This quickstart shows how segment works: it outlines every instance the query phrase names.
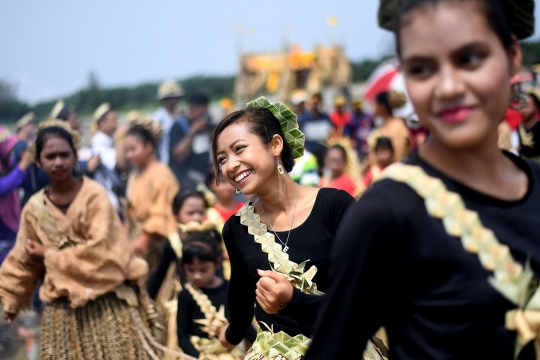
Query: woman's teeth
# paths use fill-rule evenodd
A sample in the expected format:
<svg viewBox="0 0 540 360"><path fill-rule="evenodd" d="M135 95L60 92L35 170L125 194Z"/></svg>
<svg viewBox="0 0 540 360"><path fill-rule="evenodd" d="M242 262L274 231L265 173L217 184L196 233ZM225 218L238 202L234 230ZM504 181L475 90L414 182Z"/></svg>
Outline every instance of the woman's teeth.
<svg viewBox="0 0 540 360"><path fill-rule="evenodd" d="M250 172L252 171L248 171L241 173L241 174L236 177L235 176L235 181L238 183L239 182L252 173Z"/></svg>

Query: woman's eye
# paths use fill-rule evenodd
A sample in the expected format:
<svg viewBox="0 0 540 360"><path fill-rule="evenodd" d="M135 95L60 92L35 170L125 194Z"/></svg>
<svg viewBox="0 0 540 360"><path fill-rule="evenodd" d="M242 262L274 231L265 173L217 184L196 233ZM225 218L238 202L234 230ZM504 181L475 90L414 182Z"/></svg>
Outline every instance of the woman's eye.
<svg viewBox="0 0 540 360"><path fill-rule="evenodd" d="M226 158L225 157L221 157L219 158L218 159L218 164L220 164L221 165Z"/></svg>
<svg viewBox="0 0 540 360"><path fill-rule="evenodd" d="M245 146L241 145L240 146L236 146L235 148L235 152L237 152L245 148Z"/></svg>
<svg viewBox="0 0 540 360"><path fill-rule="evenodd" d="M428 76L431 72L431 68L427 65L411 65L407 70L407 71L410 76L419 77L424 77Z"/></svg>
<svg viewBox="0 0 540 360"><path fill-rule="evenodd" d="M485 56L481 54L477 53L471 53L463 55L460 59L461 66L462 65L468 67L474 67L478 65Z"/></svg>

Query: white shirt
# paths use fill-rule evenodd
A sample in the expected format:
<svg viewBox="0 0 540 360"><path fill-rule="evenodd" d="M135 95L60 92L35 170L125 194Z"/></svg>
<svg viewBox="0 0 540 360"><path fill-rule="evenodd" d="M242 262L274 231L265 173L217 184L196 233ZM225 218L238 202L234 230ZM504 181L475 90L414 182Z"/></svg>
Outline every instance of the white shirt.
<svg viewBox="0 0 540 360"><path fill-rule="evenodd" d="M94 174L94 179L106 189L108 196L112 204L117 211L119 210L119 202L117 197L113 190L114 183L111 178L111 174L115 174L116 160L116 151L113 138L98 130L94 135L92 139L91 147L93 155L100 155L101 166L105 167L106 169L97 168Z"/></svg>
<svg viewBox="0 0 540 360"><path fill-rule="evenodd" d="M162 127L162 136L160 142L158 146L158 153L160 161L167 165L169 164L169 151L170 137L169 139L170 131L172 126L176 120L165 108L161 107L153 114L154 119L160 123Z"/></svg>

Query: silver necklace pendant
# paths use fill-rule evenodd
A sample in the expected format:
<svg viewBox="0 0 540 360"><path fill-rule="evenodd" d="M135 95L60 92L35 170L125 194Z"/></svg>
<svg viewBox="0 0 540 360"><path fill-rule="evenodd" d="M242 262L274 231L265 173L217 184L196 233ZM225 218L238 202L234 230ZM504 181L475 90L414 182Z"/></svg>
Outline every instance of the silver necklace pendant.
<svg viewBox="0 0 540 360"><path fill-rule="evenodd" d="M290 248L286 245L285 245L282 251L285 253L287 253L287 252L289 249Z"/></svg>

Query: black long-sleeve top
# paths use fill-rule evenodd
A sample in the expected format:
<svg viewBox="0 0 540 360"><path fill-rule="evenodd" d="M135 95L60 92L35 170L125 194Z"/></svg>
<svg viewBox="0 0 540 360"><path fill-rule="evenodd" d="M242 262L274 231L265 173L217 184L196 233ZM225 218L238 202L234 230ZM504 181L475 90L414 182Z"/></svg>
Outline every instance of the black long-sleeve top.
<svg viewBox="0 0 540 360"><path fill-rule="evenodd" d="M520 149L519 151L522 156L526 158L538 158L540 155L540 122L537 122L530 130L526 130L526 133L532 136L532 145L527 145L523 144L523 140L520 133ZM524 125L519 125L522 126Z"/></svg>
<svg viewBox="0 0 540 360"><path fill-rule="evenodd" d="M198 358L200 354L193 345L190 340L190 336L195 336L208 338L208 334L201 330L201 325L194 322L194 320L204 319L206 317L188 290L183 289L178 295L177 329L178 343L181 349L187 354ZM200 290L207 295L213 306L218 310L222 304L225 306L225 313L228 318L229 310L227 304L227 292L229 283L225 280L218 288L201 288ZM256 336L256 331L251 325L245 337L253 344Z"/></svg>
<svg viewBox="0 0 540 360"><path fill-rule="evenodd" d="M178 258L168 239L164 243L158 264L155 271L151 275L147 284L147 291L150 297L155 300L163 282L167 274L170 264L176 261L177 267L176 271L183 276L183 272L181 272L181 263ZM184 277L181 277L183 283Z"/></svg>
<svg viewBox="0 0 540 360"><path fill-rule="evenodd" d="M228 297L228 302L230 309L230 324L226 333L226 339L233 344L238 344L244 336L253 318L254 312L256 319L259 323L264 322L276 332L283 331L292 336L300 334L310 337L316 313L323 297L317 295L305 294L295 288L291 302L285 309L278 314L271 315L266 313L258 306L254 308L256 284L260 278L256 269L270 270L268 254L263 252L260 244L255 242L253 236L248 233L247 227L241 224L239 216L233 216L226 223L223 230L223 236L231 262L231 276ZM346 210L355 201L349 194L341 190L324 188L319 190L311 213L303 224L291 230L288 245L290 249L288 253L291 261L298 263L308 260L306 270L315 265L318 270L313 280L319 290L324 292L327 286L327 274L329 266L329 255L336 230ZM287 232L277 232L278 236L282 239L287 239Z"/></svg>
<svg viewBox="0 0 540 360"><path fill-rule="evenodd" d="M428 215L424 200L406 184L386 179L377 183L360 198L347 214L338 232L331 257L332 265L330 276L332 280L316 324L316 330L306 360L341 358L347 354L348 344L364 345L380 326L386 327L390 349L390 359L428 359L513 359L516 333L505 328L505 313L516 307L487 282L491 272L483 268L477 255L466 251L460 240L447 234L440 220ZM538 275L540 271L540 166L507 153L505 154L528 175L529 183L527 194L519 201L506 201L483 194L453 180L429 165L415 153L405 162L421 167L428 175L441 179L449 190L460 194L468 209L478 212L483 225L494 232L499 241L508 246L515 260L523 264L529 254L533 271ZM528 346L520 359L534 359Z"/></svg>

